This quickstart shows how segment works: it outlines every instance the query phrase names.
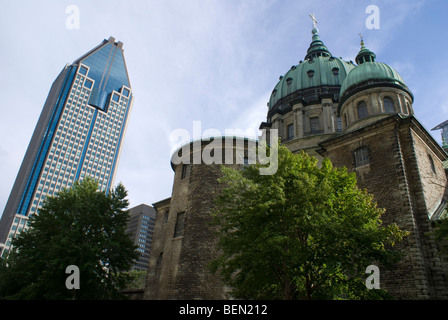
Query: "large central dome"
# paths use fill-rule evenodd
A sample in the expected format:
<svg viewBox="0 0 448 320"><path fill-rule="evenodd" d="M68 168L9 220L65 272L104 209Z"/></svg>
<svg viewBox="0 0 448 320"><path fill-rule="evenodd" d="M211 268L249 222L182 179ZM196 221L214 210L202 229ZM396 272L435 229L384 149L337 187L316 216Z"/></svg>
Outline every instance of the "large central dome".
<svg viewBox="0 0 448 320"><path fill-rule="evenodd" d="M330 98L336 101L339 99L340 88L347 75L355 66L352 62L345 61L341 58L333 57L330 52L320 39L316 28L312 29L313 39L308 50L304 61L300 61L298 65L294 66L283 76L281 76L271 95L268 105L270 112L282 107L282 105L293 103L299 101L305 104L317 102L323 98Z"/></svg>

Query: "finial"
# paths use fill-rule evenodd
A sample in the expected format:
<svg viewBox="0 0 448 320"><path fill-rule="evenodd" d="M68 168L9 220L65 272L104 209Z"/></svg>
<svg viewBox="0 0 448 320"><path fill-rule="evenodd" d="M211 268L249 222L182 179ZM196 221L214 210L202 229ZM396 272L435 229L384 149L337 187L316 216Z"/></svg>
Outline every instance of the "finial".
<svg viewBox="0 0 448 320"><path fill-rule="evenodd" d="M309 15L313 22L313 29L317 29L317 25L318 21L316 19L314 15L314 13L313 13L309 14Z"/></svg>
<svg viewBox="0 0 448 320"><path fill-rule="evenodd" d="M363 37L361 33L359 33L359 34L361 41L361 46L364 46L364 42Z"/></svg>

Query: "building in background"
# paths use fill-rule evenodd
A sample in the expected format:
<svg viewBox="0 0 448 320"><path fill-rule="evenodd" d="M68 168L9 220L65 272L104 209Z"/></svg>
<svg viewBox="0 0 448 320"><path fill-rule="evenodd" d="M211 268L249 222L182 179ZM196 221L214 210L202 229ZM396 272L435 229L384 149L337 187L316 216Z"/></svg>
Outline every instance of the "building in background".
<svg viewBox="0 0 448 320"><path fill-rule="evenodd" d="M45 197L55 195L64 187L69 187L76 181L88 176L98 180L100 190L109 190L113 185L123 139L133 100L132 92L123 52L123 44L110 37L72 63L65 66L53 83L29 144L0 221L0 251L7 251L14 236L26 227L29 216L35 214L42 205Z"/></svg>
<svg viewBox="0 0 448 320"><path fill-rule="evenodd" d="M148 266L150 256L151 246L153 235L156 211L153 207L145 204L141 204L130 209L129 208L130 219L128 223L128 227L126 231L134 242L134 244L138 246L137 250L140 256L131 270L146 271Z"/></svg>

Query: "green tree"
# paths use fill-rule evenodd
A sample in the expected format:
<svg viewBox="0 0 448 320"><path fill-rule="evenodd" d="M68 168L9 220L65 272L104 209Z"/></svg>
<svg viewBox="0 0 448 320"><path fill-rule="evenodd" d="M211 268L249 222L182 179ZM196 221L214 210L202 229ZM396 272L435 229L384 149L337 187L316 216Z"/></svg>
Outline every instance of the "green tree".
<svg viewBox="0 0 448 320"><path fill-rule="evenodd" d="M284 145L278 148L278 171L273 175L259 175L260 164L247 166L242 171L222 166L223 177L219 180L226 186L216 201L216 210L211 214L218 231L220 256L210 264L212 272L219 272L225 281L233 290L232 295L237 298L252 299L359 299L387 297L386 293L380 290L368 290L364 282L366 267L373 264L393 263L399 259L399 254L391 248L407 234L393 224L384 227L380 218L384 211L376 206L371 195L357 187L355 174L347 172L346 168L334 168L327 158L319 168L316 158L309 156L305 153L293 154Z"/></svg>
<svg viewBox="0 0 448 320"><path fill-rule="evenodd" d="M147 272L146 271L138 270L130 270L130 271L123 272L128 276L130 281L125 285L127 286L120 288L124 290L128 289L131 290L144 289L146 280L146 276Z"/></svg>
<svg viewBox="0 0 448 320"><path fill-rule="evenodd" d="M98 190L98 183L89 177L80 182L75 182L71 189L63 189L56 197L47 197L38 214L30 218L30 228L24 231L12 242L13 250L5 260L0 263L0 297L7 299L108 299L120 298L116 288L123 287L128 280L125 273L119 272L129 270L137 256L136 248L130 238L125 232L129 217L127 209L128 201L125 199L127 192L122 184L107 192ZM70 264L79 267L80 288L68 290L66 286L66 279L71 275L65 271Z"/></svg>
<svg viewBox="0 0 448 320"><path fill-rule="evenodd" d="M441 251L444 255L445 260L448 253L448 217L446 216L436 222L435 223L435 227L434 234L436 238L439 242L440 248L441 246Z"/></svg>

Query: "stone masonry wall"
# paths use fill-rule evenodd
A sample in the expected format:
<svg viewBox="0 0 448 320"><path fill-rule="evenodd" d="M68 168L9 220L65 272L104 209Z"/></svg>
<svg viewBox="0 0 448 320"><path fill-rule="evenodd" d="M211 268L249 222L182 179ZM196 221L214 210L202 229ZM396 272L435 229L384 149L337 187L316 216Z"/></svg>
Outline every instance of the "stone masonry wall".
<svg viewBox="0 0 448 320"><path fill-rule="evenodd" d="M226 294L227 291L218 274L212 274L209 270L209 264L211 260L217 257L217 236L214 228L211 224L211 213L214 207L214 201L224 186L218 183L217 179L221 176L221 164L192 163L196 153L194 149L188 165L183 163L173 166L175 173L172 194L166 223L163 216L157 209L153 242L145 292L145 299L183 299L187 300L196 299L207 300L228 298ZM245 149L247 145L247 140L244 144L234 145L233 153L234 157L232 164L225 165L236 168L242 166L236 162L237 155L247 156L247 150L237 154L236 149ZM177 214L184 212L183 230L181 236L175 236ZM203 142L199 152L203 152L207 142ZM162 260L158 258L163 251Z"/></svg>
<svg viewBox="0 0 448 320"><path fill-rule="evenodd" d="M441 297L432 290L436 285L433 279L434 273L428 269L428 261L434 261L434 243L425 235L430 229L430 223L427 214L425 199L425 193L430 192L437 195L426 197L432 199L443 193L444 187L435 185L422 187L422 182L418 175L419 170L427 170L417 166L419 157L412 151L423 147L423 145L416 146L409 133L409 124L405 125L393 120L389 119L340 137L330 142L322 144L327 154L335 166L346 166L349 170L357 173L359 187L365 189L372 194L379 207L387 208L382 218L385 224L395 222L402 229L411 232L397 247L403 254L403 258L395 268L389 269L381 267L381 287L387 290L397 298L406 299L425 299ZM354 151L360 147L367 147L370 155L370 164L355 168ZM437 179L444 179L443 169ZM429 164L420 158L420 165Z"/></svg>

